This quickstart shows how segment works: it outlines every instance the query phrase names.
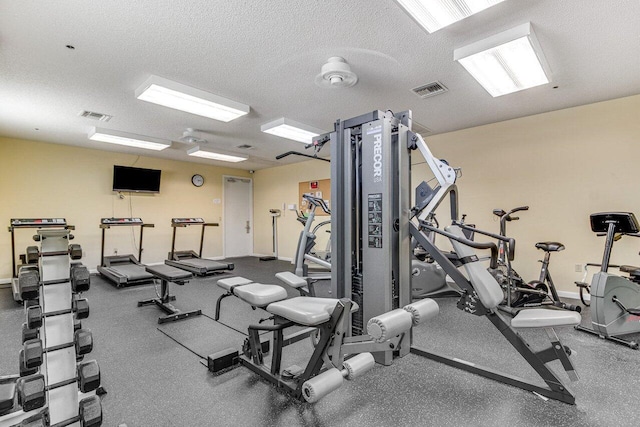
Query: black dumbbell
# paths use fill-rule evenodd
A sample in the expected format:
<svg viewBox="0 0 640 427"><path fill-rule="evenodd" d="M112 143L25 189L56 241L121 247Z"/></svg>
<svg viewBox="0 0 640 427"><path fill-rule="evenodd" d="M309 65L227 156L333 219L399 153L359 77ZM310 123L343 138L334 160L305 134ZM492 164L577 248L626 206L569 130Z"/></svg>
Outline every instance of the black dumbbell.
<svg viewBox="0 0 640 427"><path fill-rule="evenodd" d="M91 360L79 363L77 367L79 388L83 393L86 393L97 389L100 385L101 378L100 375L100 370L96 360Z"/></svg>
<svg viewBox="0 0 640 427"><path fill-rule="evenodd" d="M39 330L37 329L32 329L28 328L27 323L23 323L22 326L22 343L26 342L28 340L37 339L39 336Z"/></svg>
<svg viewBox="0 0 640 427"><path fill-rule="evenodd" d="M44 375L39 374L23 377L18 379L16 385L18 397L18 402L24 411L26 412L43 407L46 401L45 394L45 384Z"/></svg>
<svg viewBox="0 0 640 427"><path fill-rule="evenodd" d="M69 247L68 246L70 258L74 260L83 258L82 257L82 249L80 245L78 244L70 244Z"/></svg>
<svg viewBox="0 0 640 427"><path fill-rule="evenodd" d="M86 298L74 298L72 302L72 308L75 314L76 319L84 319L88 318L90 313L88 301Z"/></svg>
<svg viewBox="0 0 640 427"><path fill-rule="evenodd" d="M38 299L39 295L39 273L33 270L28 270L19 274L18 281L22 300L31 300Z"/></svg>
<svg viewBox="0 0 640 427"><path fill-rule="evenodd" d="M43 345L41 339L31 339L25 341L22 348L19 353L20 376L23 377L29 375L35 374L43 361Z"/></svg>
<svg viewBox="0 0 640 427"><path fill-rule="evenodd" d="M89 427L100 426L102 423L102 409L101 402L98 396L94 395L81 400L79 403L79 414L80 422L82 427Z"/></svg>
<svg viewBox="0 0 640 427"><path fill-rule="evenodd" d="M25 263L28 264L37 264L39 257L39 250L37 246L28 246L26 249L25 259Z"/></svg>
<svg viewBox="0 0 640 427"><path fill-rule="evenodd" d="M82 328L74 332L74 336L75 346L77 356L81 356L87 354L91 352L93 348L93 342L91 330Z"/></svg>
<svg viewBox="0 0 640 427"><path fill-rule="evenodd" d="M42 327L43 318L42 309L40 305L33 305L26 308L26 324L28 329L36 329Z"/></svg>
<svg viewBox="0 0 640 427"><path fill-rule="evenodd" d="M71 267L71 277L72 291L78 293L88 291L90 287L90 275L89 271L86 266L81 265L83 264L78 264Z"/></svg>

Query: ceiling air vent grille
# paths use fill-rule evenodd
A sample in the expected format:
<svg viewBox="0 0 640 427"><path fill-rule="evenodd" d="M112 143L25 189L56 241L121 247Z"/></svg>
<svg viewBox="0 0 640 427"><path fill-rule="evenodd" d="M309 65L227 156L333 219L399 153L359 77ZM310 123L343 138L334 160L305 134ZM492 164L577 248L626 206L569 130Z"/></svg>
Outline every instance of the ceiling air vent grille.
<svg viewBox="0 0 640 427"><path fill-rule="evenodd" d="M78 114L82 117L84 117L104 122L108 122L113 116L95 112L85 110Z"/></svg>
<svg viewBox="0 0 640 427"><path fill-rule="evenodd" d="M242 144L242 145L237 146L237 148L247 150L255 148L251 145L246 144Z"/></svg>
<svg viewBox="0 0 640 427"><path fill-rule="evenodd" d="M412 90L415 94L422 98L426 98L438 95L448 91L448 89L441 83L436 81L428 84L417 87Z"/></svg>

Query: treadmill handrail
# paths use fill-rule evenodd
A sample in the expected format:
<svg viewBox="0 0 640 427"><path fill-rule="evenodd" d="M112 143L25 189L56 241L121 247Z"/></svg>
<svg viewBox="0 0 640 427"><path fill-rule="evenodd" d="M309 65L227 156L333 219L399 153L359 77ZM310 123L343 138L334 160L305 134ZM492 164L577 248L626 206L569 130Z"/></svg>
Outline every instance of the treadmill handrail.
<svg viewBox="0 0 640 427"><path fill-rule="evenodd" d="M102 231L101 236L101 258L100 265L104 266L104 262L105 230L111 228L111 226L140 226L138 257L137 259L141 262L141 257L143 250L143 234L144 228L153 228L156 226L152 223L126 222L114 224L108 224L102 223L102 221L109 218L102 218L99 227Z"/></svg>
<svg viewBox="0 0 640 427"><path fill-rule="evenodd" d="M202 229L200 239L200 246L199 250L198 257L202 258L204 237L205 229L208 226L219 226L219 223L207 222L193 221L195 222L176 222L175 219L184 220L181 218L172 218L171 225L173 229L172 238L172 243L169 258L173 260L175 252L176 229L179 227L186 227L192 225L201 225ZM195 219L201 219L200 217Z"/></svg>

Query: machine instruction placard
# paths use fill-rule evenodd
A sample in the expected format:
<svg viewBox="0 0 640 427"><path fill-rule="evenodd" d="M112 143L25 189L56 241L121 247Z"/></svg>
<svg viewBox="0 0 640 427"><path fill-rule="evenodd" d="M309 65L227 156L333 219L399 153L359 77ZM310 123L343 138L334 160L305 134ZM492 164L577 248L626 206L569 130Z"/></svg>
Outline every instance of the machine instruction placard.
<svg viewBox="0 0 640 427"><path fill-rule="evenodd" d="M382 193L368 194L368 247L373 248L383 248L382 241Z"/></svg>

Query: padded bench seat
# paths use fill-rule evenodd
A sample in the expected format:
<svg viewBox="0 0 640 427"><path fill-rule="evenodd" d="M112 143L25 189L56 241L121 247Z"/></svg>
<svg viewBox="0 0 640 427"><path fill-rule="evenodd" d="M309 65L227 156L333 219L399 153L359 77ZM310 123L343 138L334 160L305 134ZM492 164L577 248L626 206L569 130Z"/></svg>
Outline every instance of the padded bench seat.
<svg viewBox="0 0 640 427"><path fill-rule="evenodd" d="M193 275L191 272L183 270L164 264L159 264L161 265L146 266L146 271L163 280L171 282L182 281L187 280L193 277Z"/></svg>
<svg viewBox="0 0 640 427"><path fill-rule="evenodd" d="M287 319L299 324L307 326L317 326L329 320L339 300L330 298L304 297L295 297L290 299L276 302L268 305L267 310L270 313ZM353 303L351 311L354 312L358 310L358 305Z"/></svg>
<svg viewBox="0 0 640 427"><path fill-rule="evenodd" d="M221 279L217 281L217 285L227 291L231 291L237 286L246 285L254 282L252 280L241 277L228 277L230 278Z"/></svg>
<svg viewBox="0 0 640 427"><path fill-rule="evenodd" d="M286 284L292 287L297 289L302 287L307 286L307 281L303 278L291 272L279 272L274 276Z"/></svg>
<svg viewBox="0 0 640 427"><path fill-rule="evenodd" d="M554 327L569 326L575 326L581 323L581 316L578 312L565 310L557 310L545 309L528 309L522 310L512 319L511 324L512 327L517 329Z"/></svg>
<svg viewBox="0 0 640 427"><path fill-rule="evenodd" d="M287 293L285 289L277 285L271 285L256 283L251 283L246 285L235 287L233 291L234 295L253 306L262 308L270 304L287 298Z"/></svg>
<svg viewBox="0 0 640 427"><path fill-rule="evenodd" d="M241 277L232 277L218 280L217 285L229 293L239 298L253 306L262 308L271 303L282 300L287 298L287 293L285 289L278 285L274 285L255 283L248 279Z"/></svg>

